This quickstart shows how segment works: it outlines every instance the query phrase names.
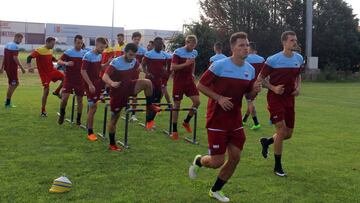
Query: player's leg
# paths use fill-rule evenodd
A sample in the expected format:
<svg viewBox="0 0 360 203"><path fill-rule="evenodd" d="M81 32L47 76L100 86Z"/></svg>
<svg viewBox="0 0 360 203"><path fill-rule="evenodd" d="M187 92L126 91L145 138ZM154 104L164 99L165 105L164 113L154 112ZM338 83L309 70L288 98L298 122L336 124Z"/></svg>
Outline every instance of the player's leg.
<svg viewBox="0 0 360 203"><path fill-rule="evenodd" d="M171 104L171 99L169 93L167 89L167 85L163 85L162 88L162 94L165 98L167 103L170 104ZM169 107L170 109L170 106Z"/></svg>
<svg viewBox="0 0 360 203"><path fill-rule="evenodd" d="M113 112L111 112L111 119L108 126L109 136L110 143L109 145L109 149L113 151L121 151L122 149L117 146L116 143L115 137L116 131L116 125L120 117L120 109L119 111Z"/></svg>
<svg viewBox="0 0 360 203"><path fill-rule="evenodd" d="M179 139L177 125L179 113L179 111L173 111L172 114L172 130L171 137L173 140L177 140ZM180 109L181 105L181 100L175 100L174 98L174 103L173 108L176 109Z"/></svg>
<svg viewBox="0 0 360 203"><path fill-rule="evenodd" d="M53 91L53 95L58 96L61 100L61 96L60 92L63 86L64 73L63 73L60 71L55 69L51 72L50 76L51 74L51 81L55 82L60 81L59 85L58 86L54 92Z"/></svg>
<svg viewBox="0 0 360 203"><path fill-rule="evenodd" d="M46 110L46 106L47 100L49 93L49 87L47 84L45 87L44 85L42 99L41 115L42 117L46 117L47 115Z"/></svg>
<svg viewBox="0 0 360 203"><path fill-rule="evenodd" d="M134 90L133 93L135 95L139 94L143 90L146 98L146 104L147 112L157 112L161 109L155 105L153 105L153 90L152 83L150 80L146 79L137 79L139 80L134 80L132 85ZM132 88L131 86L130 88Z"/></svg>
<svg viewBox="0 0 360 203"><path fill-rule="evenodd" d="M17 106L12 105L11 100L12 96L14 92L18 86L18 85L17 81L16 83L9 83L9 84L6 97L5 106L6 108L15 107Z"/></svg>
<svg viewBox="0 0 360 203"><path fill-rule="evenodd" d="M192 129L189 122L190 122L190 121L194 115L194 111L192 110L190 110L187 116L184 120L183 122L183 126L186 130L187 132L191 133L192 131ZM190 96L190 98L192 102L192 108L196 108L197 109L200 105L200 98L197 94L196 96Z"/></svg>
<svg viewBox="0 0 360 203"><path fill-rule="evenodd" d="M62 92L62 96L60 106L60 114L58 120L58 122L60 125L63 124L63 123L65 119L66 108L69 96L70 96L70 93L66 92Z"/></svg>
<svg viewBox="0 0 360 203"><path fill-rule="evenodd" d="M76 123L79 127L81 124L81 119L83 107L83 96L81 95L76 95L77 105L77 114Z"/></svg>
<svg viewBox="0 0 360 203"><path fill-rule="evenodd" d="M283 141L288 135L287 136L288 131L284 120L277 123L275 123L276 133L273 137L274 147L274 154L275 160L274 173L279 176L281 176L281 177L286 175L283 170L281 161L281 157L283 149Z"/></svg>
<svg viewBox="0 0 360 203"><path fill-rule="evenodd" d="M247 121L250 115L250 106L252 102L251 100L246 100L247 102L247 109L245 115L244 114L242 121L244 125Z"/></svg>
<svg viewBox="0 0 360 203"><path fill-rule="evenodd" d="M93 141L97 141L97 137L96 136L94 133L93 128L94 116L96 112L97 108L97 102L95 101L89 100L88 103L89 109L87 115L87 123L88 137L87 135L88 140Z"/></svg>

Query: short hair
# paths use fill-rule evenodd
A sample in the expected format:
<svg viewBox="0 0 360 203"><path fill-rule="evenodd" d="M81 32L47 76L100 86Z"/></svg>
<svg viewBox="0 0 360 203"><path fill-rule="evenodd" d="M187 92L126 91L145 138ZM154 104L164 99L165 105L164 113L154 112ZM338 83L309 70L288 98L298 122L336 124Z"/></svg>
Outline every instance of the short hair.
<svg viewBox="0 0 360 203"><path fill-rule="evenodd" d="M23 38L24 37L23 34L19 33L16 33L14 36L14 38Z"/></svg>
<svg viewBox="0 0 360 203"><path fill-rule="evenodd" d="M249 45L251 49L256 51L257 49L257 47L256 42L250 42Z"/></svg>
<svg viewBox="0 0 360 203"><path fill-rule="evenodd" d="M140 37L141 39L142 36L140 32L134 32L132 35L132 39L137 38L135 37Z"/></svg>
<svg viewBox="0 0 360 203"><path fill-rule="evenodd" d="M230 45L234 45L238 39L248 39L248 37L247 33L243 32L237 32L233 34L232 34L230 38Z"/></svg>
<svg viewBox="0 0 360 203"><path fill-rule="evenodd" d="M130 51L134 52L135 54L138 50L138 46L134 43L128 43L125 47L125 51L126 53Z"/></svg>
<svg viewBox="0 0 360 203"><path fill-rule="evenodd" d="M157 37L151 42L159 41L157 40L163 41L163 38L159 37Z"/></svg>
<svg viewBox="0 0 360 203"><path fill-rule="evenodd" d="M77 35L74 37L74 41L75 43L77 39L82 40L83 40L83 36L81 35Z"/></svg>
<svg viewBox="0 0 360 203"><path fill-rule="evenodd" d="M124 37L124 34L123 33L119 33L118 35L117 33L117 37Z"/></svg>
<svg viewBox="0 0 360 203"><path fill-rule="evenodd" d="M53 37L47 37L46 39L46 43L49 43L53 41L55 41L57 40Z"/></svg>
<svg viewBox="0 0 360 203"><path fill-rule="evenodd" d="M222 50L223 48L223 46L221 42L216 42L214 45L214 47L218 50Z"/></svg>
<svg viewBox="0 0 360 203"><path fill-rule="evenodd" d="M103 37L97 37L96 39L96 43L100 43L106 45L107 44L107 40Z"/></svg>
<svg viewBox="0 0 360 203"><path fill-rule="evenodd" d="M287 40L289 35L294 36L296 36L296 33L293 31L286 31L282 33L281 36L281 40L282 42Z"/></svg>
<svg viewBox="0 0 360 203"><path fill-rule="evenodd" d="M197 37L195 36L197 35L190 35L186 36L186 37L185 41L188 42L192 41L193 42L197 43L198 41Z"/></svg>
<svg viewBox="0 0 360 203"><path fill-rule="evenodd" d="M151 40L150 39L149 44L153 44L154 42L155 41Z"/></svg>

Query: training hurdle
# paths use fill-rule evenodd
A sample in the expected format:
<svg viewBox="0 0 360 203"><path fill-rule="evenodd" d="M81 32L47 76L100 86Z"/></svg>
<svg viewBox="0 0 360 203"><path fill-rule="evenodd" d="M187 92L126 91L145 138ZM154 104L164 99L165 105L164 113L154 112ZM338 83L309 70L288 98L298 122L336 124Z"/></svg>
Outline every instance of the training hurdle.
<svg viewBox="0 0 360 203"><path fill-rule="evenodd" d="M75 124L74 119L75 112L75 108L76 104L75 106L76 95L74 94L72 97L71 113L70 119L68 118L65 119L65 121L70 123L71 124ZM86 129L86 126L82 124L78 127L80 127L84 129ZM60 112L57 112L57 115L60 116Z"/></svg>
<svg viewBox="0 0 360 203"><path fill-rule="evenodd" d="M182 108L178 109L172 108L167 108L163 109L160 109L161 112L165 112L169 111L170 112L169 127L169 131L168 136L170 136L170 134L172 131L172 112L177 111L188 111L192 110L194 113L194 120L193 133L193 137L191 138L186 137L185 140L190 143L195 144L199 144L197 141L196 135L197 127L197 109L195 108ZM130 109L126 109L125 122L125 130L124 137L123 141L116 141L125 148L127 149L129 148L128 141L128 131L130 113L135 112L144 112L147 110L143 109L136 109L128 108Z"/></svg>

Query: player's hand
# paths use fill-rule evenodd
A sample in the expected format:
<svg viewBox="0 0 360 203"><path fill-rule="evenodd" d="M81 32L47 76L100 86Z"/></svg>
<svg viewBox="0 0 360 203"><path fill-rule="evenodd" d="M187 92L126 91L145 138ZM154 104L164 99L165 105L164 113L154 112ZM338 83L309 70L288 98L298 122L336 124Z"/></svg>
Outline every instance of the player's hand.
<svg viewBox="0 0 360 203"><path fill-rule="evenodd" d="M219 101L217 101L220 106L221 106L224 111L228 111L232 109L233 108L233 104L230 100L232 99L229 97L222 97L222 96L217 100Z"/></svg>
<svg viewBox="0 0 360 203"><path fill-rule="evenodd" d="M285 85L276 85L278 86L273 86L271 90L276 94L281 95L283 94L285 89L284 86Z"/></svg>
<svg viewBox="0 0 360 203"><path fill-rule="evenodd" d="M120 86L121 82L117 82L113 81L111 84L111 87L116 88L118 88Z"/></svg>
<svg viewBox="0 0 360 203"><path fill-rule="evenodd" d="M292 93L291 95L295 96L299 96L300 94L300 89L296 88Z"/></svg>
<svg viewBox="0 0 360 203"><path fill-rule="evenodd" d="M72 61L67 62L65 65L68 66L71 66L69 67L74 66L74 62Z"/></svg>
<svg viewBox="0 0 360 203"><path fill-rule="evenodd" d="M253 86L253 91L254 89L255 93L257 93L261 92L262 86L262 82L258 80L256 80Z"/></svg>
<svg viewBox="0 0 360 203"><path fill-rule="evenodd" d="M90 85L89 88L90 93L95 93L96 90L94 85Z"/></svg>
<svg viewBox="0 0 360 203"><path fill-rule="evenodd" d="M195 58L190 58L192 59L187 59L185 63L187 66L190 65L194 64L195 62Z"/></svg>

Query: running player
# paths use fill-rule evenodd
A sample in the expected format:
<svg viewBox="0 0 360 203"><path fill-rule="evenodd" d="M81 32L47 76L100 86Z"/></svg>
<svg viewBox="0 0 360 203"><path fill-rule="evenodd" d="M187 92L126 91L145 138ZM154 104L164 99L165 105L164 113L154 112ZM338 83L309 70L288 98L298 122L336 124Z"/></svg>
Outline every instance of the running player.
<svg viewBox="0 0 360 203"><path fill-rule="evenodd" d="M152 100L156 103L160 103L162 95L162 78L166 71L167 60L167 56L164 51L162 51L164 44L163 39L159 37L156 37L153 42L154 42L154 48L150 51L146 53L143 59L142 64L143 70L145 74L146 79L148 79L152 82L153 90L153 96ZM146 121L147 121L146 125L146 129L150 130L153 127L156 114L152 113L151 115L151 113L147 115Z"/></svg>
<svg viewBox="0 0 360 203"><path fill-rule="evenodd" d="M123 51L126 44L125 45L124 39L124 35L123 33L119 33L118 35L117 33L117 40L118 42L115 47L115 57L118 57L123 55L124 53L124 51Z"/></svg>
<svg viewBox="0 0 360 203"><path fill-rule="evenodd" d="M62 97L60 105L60 115L58 119L58 124L63 124L65 117L67 102L71 93L75 93L77 101L77 113L76 124L81 126L81 118L83 106L83 102L82 101L84 93L84 86L81 74L82 59L86 51L82 49L83 43L83 37L80 35L76 35L74 38L74 47L67 50L64 53L58 61L58 64L65 66L65 75L63 85Z"/></svg>
<svg viewBox="0 0 360 203"><path fill-rule="evenodd" d="M140 46L140 43L142 36L140 32L134 32L132 35L132 42L138 46L138 49L136 55L137 62L140 64L142 63L142 60L144 56L147 51L144 47ZM133 76L131 77L134 79L139 79L140 72L140 68L139 67L138 71L135 71ZM135 115L135 112L132 112L132 117L131 115L130 121L137 122L135 121L139 121L138 120ZM134 96L132 102L132 103L136 103L137 102L136 97L137 96ZM133 108L136 108L134 105Z"/></svg>
<svg viewBox="0 0 360 203"><path fill-rule="evenodd" d="M108 66L110 61L105 64L101 64L102 58L102 54L107 44L106 40L102 37L98 37L95 42L95 48L91 51L87 52L84 56L82 62L81 75L84 80L85 84L85 89L87 96L89 109L88 111L87 120L88 140L92 141L96 141L97 139L96 135L94 134L93 129L94 116L97 109L97 103L100 99L102 86L103 84L102 80L100 77L100 72L104 67Z"/></svg>
<svg viewBox="0 0 360 203"><path fill-rule="evenodd" d="M214 62L218 60L226 58L226 57L223 53L223 47L222 43L218 42L214 44L214 49L215 55L210 58L209 62L209 66Z"/></svg>
<svg viewBox="0 0 360 203"><path fill-rule="evenodd" d="M51 37L46 38L46 42L45 46L43 46L34 50L27 58L27 66L30 70L31 68L31 61L34 57L36 60L37 68L44 88L43 91L42 102L41 113L41 117L45 117L47 116L46 109L47 98L49 94L49 86L51 81L54 82L61 80L62 81L64 77L64 74L56 69L53 64L53 61L57 62L53 55L53 50L55 43L55 38ZM60 91L62 85L60 84L57 89L56 91Z"/></svg>
<svg viewBox="0 0 360 203"><path fill-rule="evenodd" d="M250 53L246 59L246 61L252 65L255 68L256 76L255 78L256 80L264 64L265 60L264 58L258 55L257 54L256 45L254 42L250 42ZM258 120L255 106L254 101L255 100L247 99L247 109L246 113L243 118L243 124L245 124L246 123L249 116L251 114L254 124L251 128L251 130L256 130L261 128L261 126Z"/></svg>
<svg viewBox="0 0 360 203"><path fill-rule="evenodd" d="M258 80L262 81L263 85L268 88L267 98L268 104L268 109L270 113L270 120L275 125L276 131L272 137L268 138L261 138L260 140L262 147L262 154L264 158L268 158L268 146L274 143L274 152L275 162L274 171L275 175L282 177L286 176L282 166L281 159L283 148L283 141L291 138L292 136L295 122L295 97L299 95L301 84L301 76L300 74L303 69L304 65L303 57L294 51L297 47L297 37L295 32L291 31L287 31L281 34L281 40L284 50L272 56L267 59L263 68L259 75Z"/></svg>
<svg viewBox="0 0 360 203"><path fill-rule="evenodd" d="M129 96L135 95L143 91L144 91L146 98L147 109L147 113L159 111L159 107L152 104L152 97L153 93L151 81L146 79L137 79L133 80L131 77L137 70L139 68L139 64L136 59L137 45L133 43L128 43L125 48L125 55L114 59L109 67L103 77L103 81L110 86L110 98L111 116L111 120L109 124L109 136L110 142L109 149L115 151L122 151L116 144L115 140L116 124L120 116L120 112L124 106L126 107Z"/></svg>
<svg viewBox="0 0 360 203"><path fill-rule="evenodd" d="M195 82L194 74L195 68L195 60L199 53L195 49L197 42L197 37L194 35L188 35L185 40L185 46L181 48L176 49L173 55L171 68L174 72L173 81L173 90L174 108L180 108L181 102L184 94L191 99L193 108L198 108L200 104L199 93L196 87ZM179 111L173 111L173 125L171 137L174 141L179 139L178 135L177 124ZM192 131L189 123L194 114L193 110L189 112L187 116L183 123L183 127L185 128L187 132L191 133Z"/></svg>
<svg viewBox="0 0 360 203"><path fill-rule="evenodd" d="M216 169L221 167L219 174L215 183L209 192L209 196L223 202L230 202L229 198L224 195L221 190L224 185L230 178L233 174L240 160L240 155L246 139L242 125L241 118L241 107L243 95L247 94L251 97L255 97L257 93L261 91L261 82L255 82L255 71L253 67L245 61L249 51L249 42L246 33L240 32L233 34L230 39L230 43L233 56L214 62L211 66L202 76L198 85L198 89L209 98L207 110L207 121L206 126L208 134L208 139L209 155L202 156L200 155L195 156L194 160L189 169L189 175L191 179L195 179L200 168L203 167ZM227 152L228 158L225 163L225 153Z"/></svg>
<svg viewBox="0 0 360 203"><path fill-rule="evenodd" d="M16 33L13 42L10 42L5 45L4 53L4 57L2 65L0 69L0 74L1 72L2 74L5 69L8 79L8 87L5 104L5 108L12 108L17 107L11 103L11 98L15 90L18 86L19 85L18 72L18 66L24 74L26 72L19 60L18 57L19 49L18 45L22 42L23 36L21 33Z"/></svg>

